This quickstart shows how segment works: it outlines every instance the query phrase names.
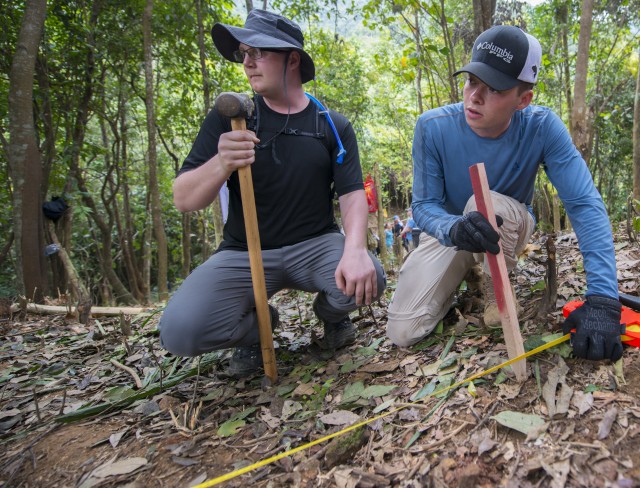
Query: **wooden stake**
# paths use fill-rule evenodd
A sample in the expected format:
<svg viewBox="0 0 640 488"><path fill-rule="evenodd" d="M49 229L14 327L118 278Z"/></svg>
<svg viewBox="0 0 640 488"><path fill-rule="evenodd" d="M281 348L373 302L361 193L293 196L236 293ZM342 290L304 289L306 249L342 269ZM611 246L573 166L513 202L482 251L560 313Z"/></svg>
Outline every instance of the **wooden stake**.
<svg viewBox="0 0 640 488"><path fill-rule="evenodd" d="M245 225L254 295L259 329L259 334L265 374L272 385L277 381L277 370L268 302L262 257L252 177L251 166L245 166L238 170L241 191L241 195ZM244 118L231 118L232 130L245 130L246 126Z"/></svg>
<svg viewBox="0 0 640 488"><path fill-rule="evenodd" d="M515 301L509 280L508 273L501 243L499 242L500 252L496 255L486 252L484 257L488 260L497 303L500 315L505 341L509 358L512 359L525 353L519 326ZM498 228L485 169L484 163L479 163L469 167L472 185L478 210L491 224L497 230ZM526 360L522 359L511 365L518 381L523 381L527 378L526 367Z"/></svg>

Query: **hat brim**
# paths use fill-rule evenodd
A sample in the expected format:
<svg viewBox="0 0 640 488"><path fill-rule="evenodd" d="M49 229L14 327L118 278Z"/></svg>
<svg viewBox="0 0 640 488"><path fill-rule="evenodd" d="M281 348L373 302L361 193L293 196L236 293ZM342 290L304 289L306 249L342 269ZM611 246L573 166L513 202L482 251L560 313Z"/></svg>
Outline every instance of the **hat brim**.
<svg viewBox="0 0 640 488"><path fill-rule="evenodd" d="M237 62L234 58L233 54L239 47L240 42L248 46L264 49L296 50L300 55L301 59L301 82L305 83L315 78L315 65L310 55L303 50L296 46L283 40L249 29L232 26L220 23L216 23L211 30L212 39L217 49L224 58L233 62Z"/></svg>
<svg viewBox="0 0 640 488"><path fill-rule="evenodd" d="M452 75L456 76L465 72L469 73L475 76L491 88L498 91L508 90L518 85L520 81L484 63L478 62L471 62L458 70Z"/></svg>

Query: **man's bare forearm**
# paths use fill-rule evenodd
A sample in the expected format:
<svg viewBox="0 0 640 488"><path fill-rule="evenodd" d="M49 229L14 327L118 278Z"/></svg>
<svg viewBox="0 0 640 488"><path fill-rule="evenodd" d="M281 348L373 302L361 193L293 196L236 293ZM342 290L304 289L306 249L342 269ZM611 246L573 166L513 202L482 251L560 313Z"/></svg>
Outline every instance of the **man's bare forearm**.
<svg viewBox="0 0 640 488"><path fill-rule="evenodd" d="M182 212L194 211L202 209L209 205L214 201L223 185L230 175L222 169L221 165L217 161L218 156L216 155L204 164L190 171L180 174L175 180L173 186L174 203L177 209Z"/></svg>
<svg viewBox="0 0 640 488"><path fill-rule="evenodd" d="M368 207L364 190L357 190L342 196L339 199L344 231L345 231L345 249L366 249L366 244Z"/></svg>

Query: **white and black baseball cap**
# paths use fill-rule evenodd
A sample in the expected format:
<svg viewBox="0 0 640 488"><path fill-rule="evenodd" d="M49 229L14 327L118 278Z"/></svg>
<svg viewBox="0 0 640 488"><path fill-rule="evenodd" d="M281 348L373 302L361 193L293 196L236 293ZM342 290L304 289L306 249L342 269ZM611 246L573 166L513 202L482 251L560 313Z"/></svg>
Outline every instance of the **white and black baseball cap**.
<svg viewBox="0 0 640 488"><path fill-rule="evenodd" d="M495 90L501 91L513 88L520 82L536 83L540 69L542 53L541 47L538 40L515 26L499 25L484 31L476 40L473 47L471 62L455 72L454 76L464 72L471 73L487 85Z"/></svg>

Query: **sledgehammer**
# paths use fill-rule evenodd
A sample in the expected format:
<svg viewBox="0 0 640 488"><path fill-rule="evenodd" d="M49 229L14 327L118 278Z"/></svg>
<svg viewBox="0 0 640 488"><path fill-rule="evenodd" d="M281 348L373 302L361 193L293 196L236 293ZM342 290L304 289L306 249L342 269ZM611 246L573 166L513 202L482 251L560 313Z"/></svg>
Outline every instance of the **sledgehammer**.
<svg viewBox="0 0 640 488"><path fill-rule="evenodd" d="M277 380L277 370L266 288L258 227L253 185L251 167L247 166L238 169L242 202L255 303L259 328L259 332L265 375L268 383L274 384ZM220 115L231 118L232 130L246 130L246 120L253 112L254 106L252 101L247 95L230 92L222 92L216 99L214 108Z"/></svg>

